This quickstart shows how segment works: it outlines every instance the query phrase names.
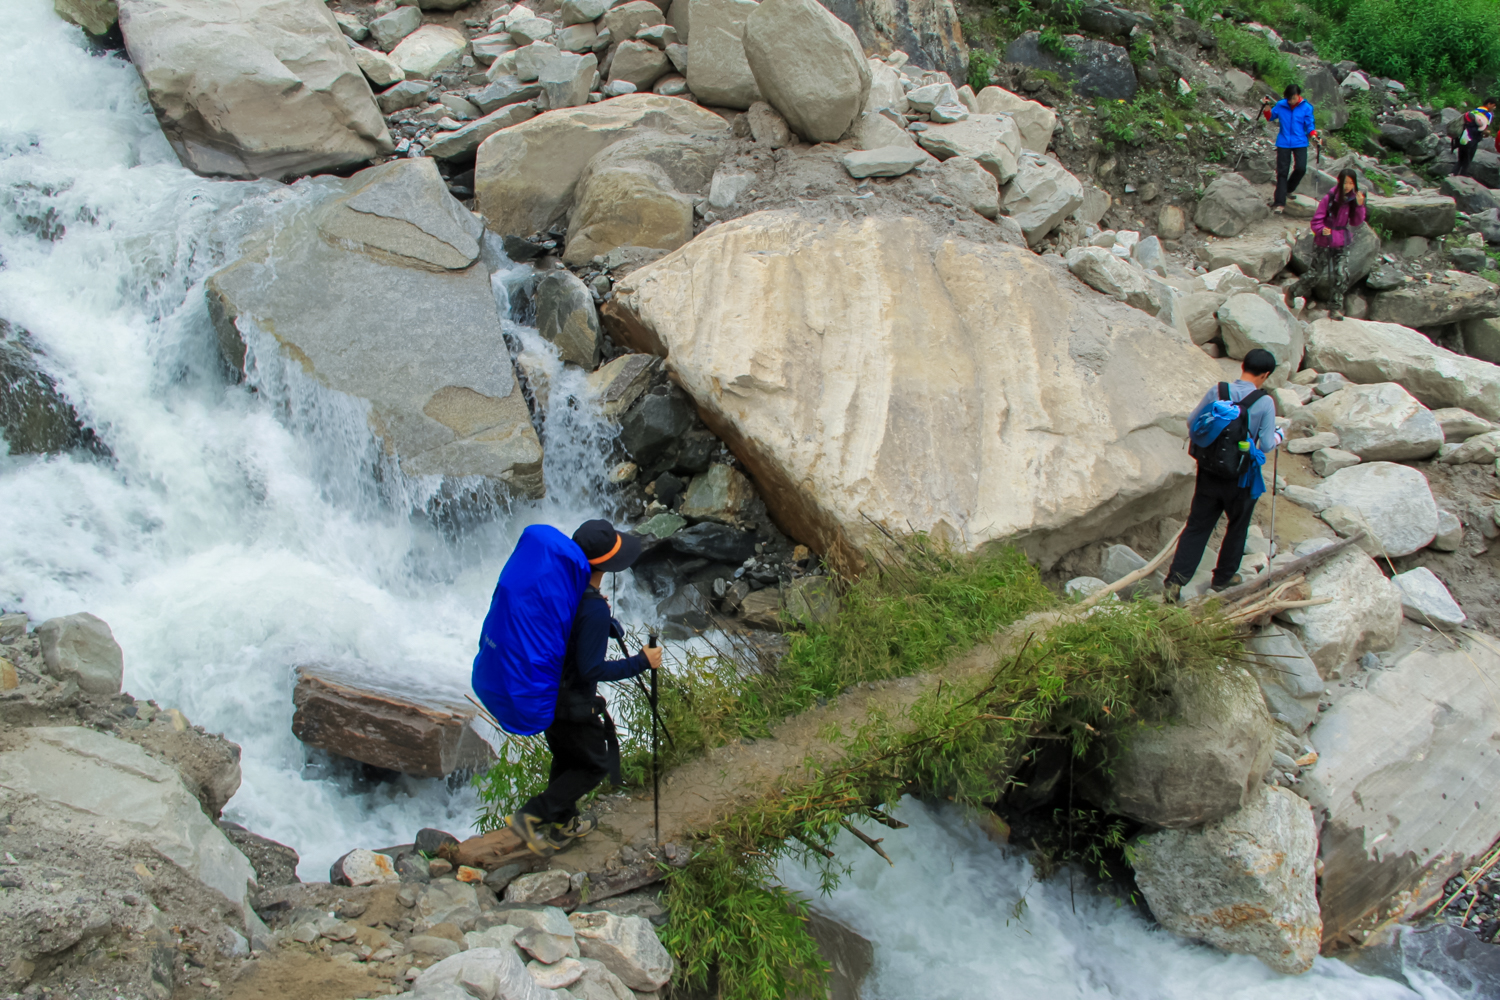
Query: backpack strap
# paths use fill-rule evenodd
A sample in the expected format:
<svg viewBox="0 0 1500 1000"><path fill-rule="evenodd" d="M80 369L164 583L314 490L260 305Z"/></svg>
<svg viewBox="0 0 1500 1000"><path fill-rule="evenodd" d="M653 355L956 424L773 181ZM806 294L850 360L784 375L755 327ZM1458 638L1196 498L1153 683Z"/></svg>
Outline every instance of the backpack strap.
<svg viewBox="0 0 1500 1000"><path fill-rule="evenodd" d="M1270 395L1270 391L1266 389L1263 388L1255 390L1248 394L1239 401L1237 405L1247 414L1250 408L1261 399Z"/></svg>

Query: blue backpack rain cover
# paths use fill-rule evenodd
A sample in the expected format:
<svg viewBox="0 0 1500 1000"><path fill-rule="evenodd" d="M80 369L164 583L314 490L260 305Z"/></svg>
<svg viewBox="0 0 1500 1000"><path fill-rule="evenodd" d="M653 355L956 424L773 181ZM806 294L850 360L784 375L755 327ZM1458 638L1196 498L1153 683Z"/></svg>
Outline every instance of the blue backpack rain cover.
<svg viewBox="0 0 1500 1000"><path fill-rule="evenodd" d="M509 733L525 736L540 733L553 721L563 659L577 610L589 580L590 566L580 547L555 527L534 524L525 529L501 573L480 636L478 653L473 662L472 686L479 699Z"/></svg>

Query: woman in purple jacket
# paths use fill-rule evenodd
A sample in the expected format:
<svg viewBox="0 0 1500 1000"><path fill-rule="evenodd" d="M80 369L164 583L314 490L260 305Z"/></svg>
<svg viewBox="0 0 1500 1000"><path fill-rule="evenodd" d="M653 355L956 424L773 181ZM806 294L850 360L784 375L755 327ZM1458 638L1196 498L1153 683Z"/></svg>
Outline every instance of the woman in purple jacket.
<svg viewBox="0 0 1500 1000"><path fill-rule="evenodd" d="M1315 247L1312 261L1308 271L1288 289L1287 300L1307 293L1325 282L1329 287L1330 318L1337 320L1343 318L1342 308L1345 293L1350 283L1348 279L1348 248L1351 230L1366 222L1365 194L1359 190L1356 176L1351 169L1340 170L1335 184L1319 203L1311 221Z"/></svg>

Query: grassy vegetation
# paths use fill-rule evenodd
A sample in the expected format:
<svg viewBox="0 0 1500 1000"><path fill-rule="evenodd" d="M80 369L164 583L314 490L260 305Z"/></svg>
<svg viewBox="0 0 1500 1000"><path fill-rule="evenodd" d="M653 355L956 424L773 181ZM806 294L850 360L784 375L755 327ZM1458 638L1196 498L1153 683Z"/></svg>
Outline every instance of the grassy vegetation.
<svg viewBox="0 0 1500 1000"><path fill-rule="evenodd" d="M837 618L790 635L790 652L766 671L726 648L724 655L688 656L661 685L659 711L675 746L662 745L662 767L674 766L737 738L763 738L776 723L860 682L908 676L966 650L1016 619L1055 600L1020 552L1011 549L978 556L959 556L920 536L904 543L899 553L845 588ZM490 829L545 784L549 756L540 737L511 740L509 756L475 779L483 805L480 828ZM641 784L648 773L650 718L646 701L624 686L612 709L621 730L623 772L627 783Z"/></svg>
<svg viewBox="0 0 1500 1000"><path fill-rule="evenodd" d="M984 677L937 687L900 718L874 717L844 739L838 766L824 770L811 767L781 791L726 820L700 841L687 867L668 876L670 921L663 938L679 961L681 979L691 986L714 989L723 1000L766 1000L817 987L822 965L808 946L801 912L780 890L770 889L777 861L790 857L820 865L826 888L836 884L842 870L827 846L851 816L886 821L885 809L912 790L978 807L999 797L1029 743L1039 735L1062 740L1078 755L1102 751L1101 736L1133 723L1137 705L1154 696L1175 673L1212 670L1238 646L1228 625L1214 619L1196 620L1181 608L1143 602L1122 604L1054 628ZM1101 822L1098 836L1106 840L1115 828Z"/></svg>
<svg viewBox="0 0 1500 1000"><path fill-rule="evenodd" d="M1302 82L1300 74L1288 56L1274 47L1262 36L1225 19L1212 25L1221 52L1233 63L1248 70L1265 81L1275 91L1280 93L1290 84Z"/></svg>
<svg viewBox="0 0 1500 1000"><path fill-rule="evenodd" d="M1495 30L1500 10L1498 0L1313 0L1317 9L1332 23L1328 38L1340 51L1374 73L1434 87L1445 82L1467 83L1479 76L1500 71L1500 34Z"/></svg>
<svg viewBox="0 0 1500 1000"><path fill-rule="evenodd" d="M1141 146L1147 142L1170 140L1194 126L1200 126L1212 133L1224 131L1222 124L1195 111L1196 95L1146 91L1142 90L1133 101L1101 101L1096 107L1097 132L1100 138L1117 145Z"/></svg>

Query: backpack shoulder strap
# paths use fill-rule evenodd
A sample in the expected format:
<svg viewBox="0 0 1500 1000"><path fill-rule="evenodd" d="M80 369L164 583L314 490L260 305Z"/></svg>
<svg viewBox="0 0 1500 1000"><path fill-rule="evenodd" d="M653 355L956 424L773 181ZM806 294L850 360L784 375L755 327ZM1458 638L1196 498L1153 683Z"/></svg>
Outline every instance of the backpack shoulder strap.
<svg viewBox="0 0 1500 1000"><path fill-rule="evenodd" d="M1257 402L1261 399L1270 395L1270 391L1266 389L1262 388L1253 391L1240 400L1238 404L1244 412L1248 413L1249 409Z"/></svg>
<svg viewBox="0 0 1500 1000"><path fill-rule="evenodd" d="M1229 384L1226 382L1220 382L1218 385L1218 398L1221 400L1226 401L1230 399L1230 395Z"/></svg>

